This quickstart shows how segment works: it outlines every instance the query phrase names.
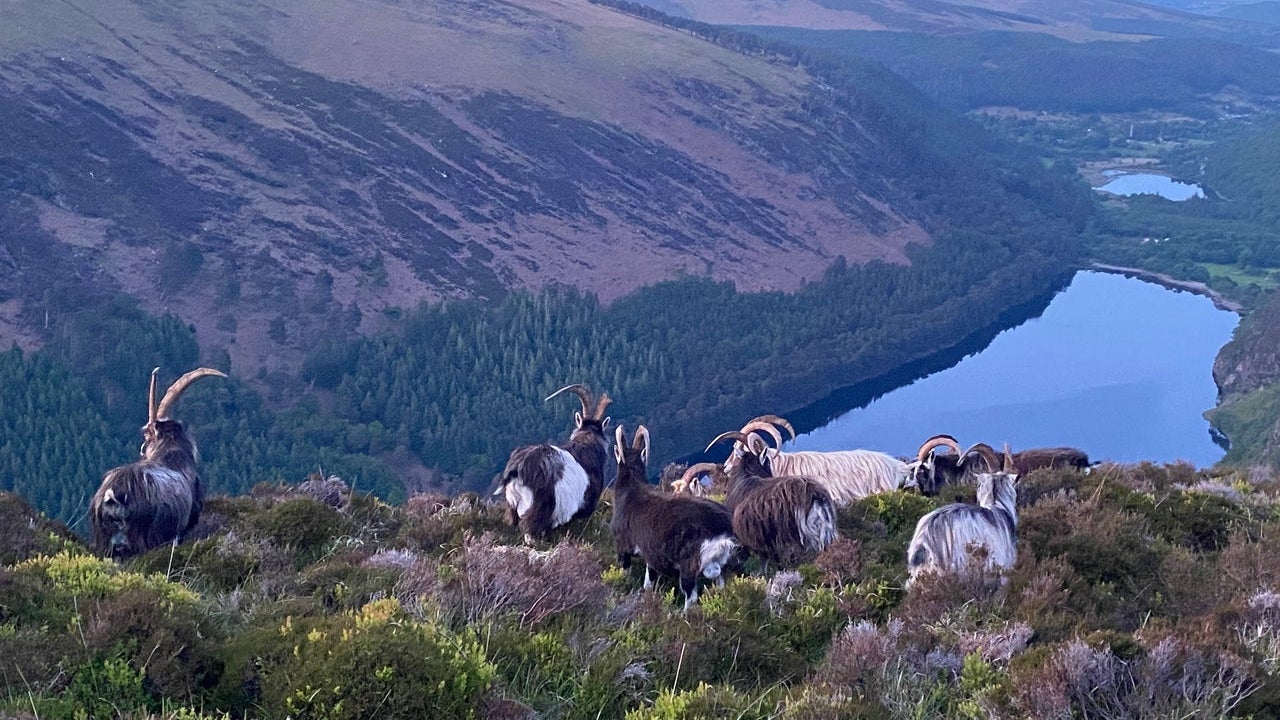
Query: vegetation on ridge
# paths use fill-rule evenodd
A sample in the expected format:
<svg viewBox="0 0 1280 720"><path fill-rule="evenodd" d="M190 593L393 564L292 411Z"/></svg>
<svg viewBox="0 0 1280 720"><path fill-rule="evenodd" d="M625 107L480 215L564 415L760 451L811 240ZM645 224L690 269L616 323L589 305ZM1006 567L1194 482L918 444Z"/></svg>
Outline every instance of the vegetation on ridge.
<svg viewBox="0 0 1280 720"><path fill-rule="evenodd" d="M297 487L257 486L249 496L212 498L196 535L175 549L161 548L121 566L91 556L79 542L9 493L0 496L0 714L18 717L296 717L663 718L1012 717L1268 716L1280 709L1280 582L1275 483L1234 474L1211 478L1184 465L1144 465L1034 472L1019 482L1019 561L1004 584L988 577L924 581L904 594L906 545L916 518L952 497L972 497L972 489L953 488L941 499L900 492L872 496L839 513L840 540L813 564L763 577L749 572L703 594L701 603L683 615L669 580L654 593L640 590L640 569L618 570L608 532L611 491L596 514L536 548L523 547L499 509L471 496L418 495L393 507L318 475Z"/></svg>

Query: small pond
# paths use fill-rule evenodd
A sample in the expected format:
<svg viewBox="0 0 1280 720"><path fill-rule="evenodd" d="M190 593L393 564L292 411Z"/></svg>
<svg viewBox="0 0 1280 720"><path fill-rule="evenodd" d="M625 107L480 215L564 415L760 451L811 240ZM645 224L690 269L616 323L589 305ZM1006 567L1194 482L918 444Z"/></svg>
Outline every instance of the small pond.
<svg viewBox="0 0 1280 720"><path fill-rule="evenodd" d="M1107 183L1094 189L1101 192L1124 196L1144 194L1153 194L1175 201L1182 201L1195 197L1204 197L1203 191L1198 185L1177 181L1163 175L1143 173L1117 174Z"/></svg>

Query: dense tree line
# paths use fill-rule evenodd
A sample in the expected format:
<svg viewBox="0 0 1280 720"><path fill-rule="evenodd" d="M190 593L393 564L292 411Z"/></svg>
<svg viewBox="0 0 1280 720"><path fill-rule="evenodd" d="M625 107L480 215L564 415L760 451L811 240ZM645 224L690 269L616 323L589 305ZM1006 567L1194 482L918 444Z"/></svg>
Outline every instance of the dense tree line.
<svg viewBox="0 0 1280 720"><path fill-rule="evenodd" d="M1007 106L1054 112L1130 112L1154 109L1186 112L1199 117L1213 114L1223 102L1211 98L1229 87L1258 96L1275 96L1280 88L1280 59L1268 51L1230 42L1200 38L1158 38L1140 42L1071 42L1042 34L1019 32L985 32L942 36L902 32L828 31L791 28L752 27L751 31L765 37L880 62L949 107L967 110L988 106Z"/></svg>

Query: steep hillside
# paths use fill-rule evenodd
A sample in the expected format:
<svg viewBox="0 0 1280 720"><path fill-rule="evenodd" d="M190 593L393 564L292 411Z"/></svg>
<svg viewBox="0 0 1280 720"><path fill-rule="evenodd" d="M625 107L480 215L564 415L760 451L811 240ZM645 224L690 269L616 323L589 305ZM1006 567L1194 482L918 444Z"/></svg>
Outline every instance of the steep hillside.
<svg viewBox="0 0 1280 720"><path fill-rule="evenodd" d="M865 118L849 117L840 134L797 111L822 103L822 85L794 66L764 62L587 2L540 0L394 3L308 0L222 1L187 5L107 0L82 6L25 0L0 6L0 344L37 345L44 329L123 290L152 312L173 311L196 327L205 347L224 347L242 371L294 368L301 348L335 332L377 329L386 310L453 297L497 297L508 289L569 284L610 299L659 279L687 273L734 281L741 289L792 289L822 273L834 260L906 262L905 244L931 242L931 220L916 202L918 181L903 169L907 152Z"/></svg>
<svg viewBox="0 0 1280 720"><path fill-rule="evenodd" d="M940 35L988 31L1028 32L1046 34L1073 41L1140 39L1152 37L1197 37L1267 44L1277 39L1272 29L1258 27L1241 20L1201 15L1177 9L1129 0L1087 0L1067 3L1054 0L973 0L959 3L936 0L786 0L764 4L747 0L654 0L645 3L668 13L709 23L801 27L813 29L910 32Z"/></svg>

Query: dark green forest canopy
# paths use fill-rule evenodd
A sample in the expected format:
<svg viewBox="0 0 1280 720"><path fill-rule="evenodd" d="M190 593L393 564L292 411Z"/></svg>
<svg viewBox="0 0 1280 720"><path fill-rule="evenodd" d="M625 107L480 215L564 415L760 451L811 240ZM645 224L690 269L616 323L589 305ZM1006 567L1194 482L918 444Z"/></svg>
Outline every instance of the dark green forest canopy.
<svg viewBox="0 0 1280 720"><path fill-rule="evenodd" d="M770 39L881 63L945 106L966 110L989 106L1009 106L1040 111L1080 113L1161 110L1183 112L1196 116L1216 114L1224 103L1213 96L1228 90L1256 97L1274 97L1280 93L1280 59L1274 53L1228 42L1191 38L1162 38L1139 42L1070 42L1046 35L1017 32L982 32L943 37L915 33L815 30L755 26L744 29Z"/></svg>
<svg viewBox="0 0 1280 720"><path fill-rule="evenodd" d="M609 412L618 421L648 423L655 434L655 463L699 450L709 437L755 413L792 409L843 385L888 373L905 361L930 356L958 343L974 330L974 318L989 318L1065 283L1079 259L1071 226L1040 217L1028 226L956 233L932 249L918 249L910 266L833 267L823 279L797 293L738 293L729 284L697 279L672 280L649 288L607 306L569 289L513 294L495 307L474 301L423 307L408 315L395 333L319 347L306 362L302 380L316 388L296 402L258 395L243 379L207 380L192 388L176 411L201 445L204 475L212 492L240 493L263 481L297 481L314 472L335 473L391 501L403 498L406 490L389 468L406 454L457 479L452 489L483 488L515 445L563 437L569 427L573 403L540 399L568 382L583 382L616 398ZM196 363L197 349L192 331L172 317L153 319L120 305L99 320L105 333L86 343L53 342L43 352L0 355L0 386L17 396L0 406L0 427L6 428L1 481L56 517L75 521L105 468L133 459L145 413L145 385L150 367L161 366L169 379Z"/></svg>

